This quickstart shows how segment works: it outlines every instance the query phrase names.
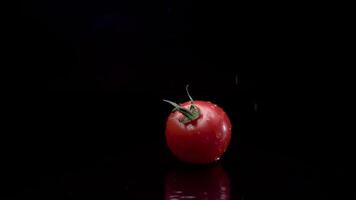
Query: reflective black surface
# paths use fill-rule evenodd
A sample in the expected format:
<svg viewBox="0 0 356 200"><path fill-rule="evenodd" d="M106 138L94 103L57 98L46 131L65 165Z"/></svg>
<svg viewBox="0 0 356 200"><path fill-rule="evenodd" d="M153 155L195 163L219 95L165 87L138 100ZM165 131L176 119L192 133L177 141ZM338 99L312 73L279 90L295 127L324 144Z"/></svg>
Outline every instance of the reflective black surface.
<svg viewBox="0 0 356 200"><path fill-rule="evenodd" d="M21 199L133 199L212 199L216 200L241 199L326 199L337 196L349 199L350 191L345 188L344 178L333 171L325 170L273 153L268 153L263 150L241 143L236 152L229 151L220 163L204 166L195 166L185 165L176 161L165 149L144 149L143 144L126 146L126 151L114 146L118 151L109 156L99 156L92 152L84 150L75 156L71 155L60 158L49 155L34 160L36 156L30 156L29 160L18 168L11 177L11 182L16 184L16 198Z"/></svg>

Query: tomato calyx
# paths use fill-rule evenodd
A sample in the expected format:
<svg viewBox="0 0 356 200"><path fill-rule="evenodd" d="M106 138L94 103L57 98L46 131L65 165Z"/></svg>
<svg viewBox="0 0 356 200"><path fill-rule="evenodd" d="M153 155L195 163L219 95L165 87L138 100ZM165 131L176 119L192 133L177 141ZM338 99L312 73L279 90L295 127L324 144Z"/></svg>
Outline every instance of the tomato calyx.
<svg viewBox="0 0 356 200"><path fill-rule="evenodd" d="M184 115L186 117L180 120L181 123L185 124L197 119L200 115L199 109L196 105L192 104L191 104L189 109L183 107L174 102L167 100L162 100L170 104L175 107L172 111L173 112L177 111Z"/></svg>
<svg viewBox="0 0 356 200"><path fill-rule="evenodd" d="M167 100L162 100L170 104L175 107L172 111L173 112L177 111L184 115L184 118L180 119L179 121L184 124L186 124L190 122L199 118L200 114L199 108L194 104L194 101L190 95L188 89L189 85L186 86L186 91L189 98L191 102L189 109L185 108L174 102Z"/></svg>

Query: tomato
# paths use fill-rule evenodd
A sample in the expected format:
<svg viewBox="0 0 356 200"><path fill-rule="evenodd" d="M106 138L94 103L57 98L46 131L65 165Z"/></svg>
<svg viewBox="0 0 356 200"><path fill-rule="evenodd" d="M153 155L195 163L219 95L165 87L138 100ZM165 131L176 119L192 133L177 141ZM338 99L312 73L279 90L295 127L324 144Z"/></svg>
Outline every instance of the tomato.
<svg viewBox="0 0 356 200"><path fill-rule="evenodd" d="M230 142L231 136L231 124L227 115L223 110L223 109L212 103L207 101L194 101L192 100L179 105L169 101L165 101L175 106L175 108L168 118L166 124L166 128L165 132L167 145L173 154L180 160L186 162L197 164L204 164L213 162L219 160L226 150Z"/></svg>
<svg viewBox="0 0 356 200"><path fill-rule="evenodd" d="M230 182L229 178L227 174L221 166L216 166L211 168L205 169L194 169L188 170L176 169L171 171L166 174L165 181L165 200L184 199L194 199L229 200L231 195Z"/></svg>

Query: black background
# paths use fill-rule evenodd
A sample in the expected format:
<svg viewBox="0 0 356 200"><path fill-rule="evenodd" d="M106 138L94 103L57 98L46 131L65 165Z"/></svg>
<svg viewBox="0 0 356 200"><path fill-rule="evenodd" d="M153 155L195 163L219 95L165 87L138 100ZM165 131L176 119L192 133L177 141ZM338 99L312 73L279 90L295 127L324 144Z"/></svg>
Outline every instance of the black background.
<svg viewBox="0 0 356 200"><path fill-rule="evenodd" d="M54 199L72 198L125 199L163 199L165 172L182 165L174 159L165 146L164 137L165 120L171 108L161 101L167 99L182 102L187 100L184 88L189 83L192 96L196 99L208 100L218 104L227 112L233 122L233 136L230 148L221 163L230 176L233 199L298 199L352 199L354 168L352 133L346 125L350 118L346 117L351 110L351 77L344 67L350 66L346 61L348 54L342 24L336 9L326 9L325 5L266 3L238 3L234 5L221 2L175 1L71 1L28 1L21 4L10 42L12 56L5 86L8 91L4 123L3 158L6 167L5 174L9 191L19 199L49 198Z"/></svg>

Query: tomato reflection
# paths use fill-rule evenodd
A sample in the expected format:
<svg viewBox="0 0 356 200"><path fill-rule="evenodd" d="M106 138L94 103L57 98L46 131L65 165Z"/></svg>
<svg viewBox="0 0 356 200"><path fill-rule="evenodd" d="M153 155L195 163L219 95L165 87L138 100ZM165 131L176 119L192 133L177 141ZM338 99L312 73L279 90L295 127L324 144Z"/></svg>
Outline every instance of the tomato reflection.
<svg viewBox="0 0 356 200"><path fill-rule="evenodd" d="M165 200L180 200L184 199L205 200L230 200L230 183L229 178L227 174L221 166L215 166L210 168L200 169L178 169L170 171L166 176L165 183Z"/></svg>

